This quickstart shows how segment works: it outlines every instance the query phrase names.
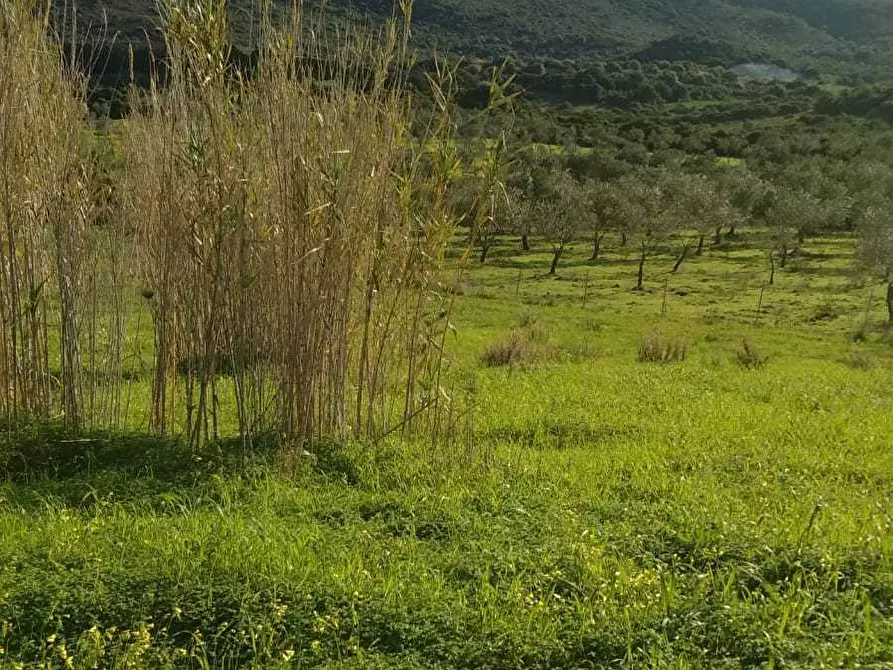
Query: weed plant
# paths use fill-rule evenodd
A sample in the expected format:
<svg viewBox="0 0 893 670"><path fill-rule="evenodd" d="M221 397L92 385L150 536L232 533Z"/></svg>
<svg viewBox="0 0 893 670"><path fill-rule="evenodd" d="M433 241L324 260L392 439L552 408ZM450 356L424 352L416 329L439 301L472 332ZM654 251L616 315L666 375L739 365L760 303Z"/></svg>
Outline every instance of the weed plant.
<svg viewBox="0 0 893 670"><path fill-rule="evenodd" d="M666 364L685 360L687 353L687 345L682 341L662 336L658 331L654 331L643 339L638 348L637 357L640 362L645 362Z"/></svg>

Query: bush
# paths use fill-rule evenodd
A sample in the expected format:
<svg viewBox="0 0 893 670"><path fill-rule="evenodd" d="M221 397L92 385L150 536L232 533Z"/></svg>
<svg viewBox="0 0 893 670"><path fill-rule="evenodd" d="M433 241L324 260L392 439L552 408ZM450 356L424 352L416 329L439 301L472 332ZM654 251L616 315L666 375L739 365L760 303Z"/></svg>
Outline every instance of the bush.
<svg viewBox="0 0 893 670"><path fill-rule="evenodd" d="M754 343L745 338L742 342L742 347L737 353L737 359L740 366L747 370L753 370L761 368L768 362L768 356L761 355L761 353Z"/></svg>
<svg viewBox="0 0 893 670"><path fill-rule="evenodd" d="M508 338L491 343L486 349L481 360L488 367L497 367L517 364L530 361L533 357L533 349L530 343L517 332L511 332Z"/></svg>
<svg viewBox="0 0 893 670"><path fill-rule="evenodd" d="M864 352L855 351L850 354L845 361L846 365L851 368L859 370L870 370L874 368L876 364L875 360Z"/></svg>
<svg viewBox="0 0 893 670"><path fill-rule="evenodd" d="M841 316L842 312L839 307L829 302L825 302L817 308L808 321L811 323L815 323L833 320Z"/></svg>
<svg viewBox="0 0 893 670"><path fill-rule="evenodd" d="M554 346L547 342L543 333L538 329L532 334L516 330L510 332L507 338L491 343L484 352L481 358L482 363L488 367L498 367L510 365L524 365L552 358L555 354Z"/></svg>
<svg viewBox="0 0 893 670"><path fill-rule="evenodd" d="M661 364L676 362L685 360L687 356L687 346L683 341L663 337L658 331L654 331L641 342L638 349L638 362L662 363Z"/></svg>

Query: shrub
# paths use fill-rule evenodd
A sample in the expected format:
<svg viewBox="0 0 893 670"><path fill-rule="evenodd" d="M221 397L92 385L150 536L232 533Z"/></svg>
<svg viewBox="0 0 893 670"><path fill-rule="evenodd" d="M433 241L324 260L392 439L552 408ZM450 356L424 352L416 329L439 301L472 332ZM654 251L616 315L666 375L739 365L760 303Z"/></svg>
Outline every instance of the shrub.
<svg viewBox="0 0 893 670"><path fill-rule="evenodd" d="M874 359L864 352L857 351L850 354L845 361L846 365L851 368L859 370L870 370L874 368L877 362Z"/></svg>
<svg viewBox="0 0 893 670"><path fill-rule="evenodd" d="M518 322L519 328L528 328L538 326L540 322L540 315L535 311L525 310L519 314Z"/></svg>
<svg viewBox="0 0 893 670"><path fill-rule="evenodd" d="M817 308L813 314L809 319L809 323L815 323L833 320L841 316L841 311L839 307L829 302L825 302Z"/></svg>
<svg viewBox="0 0 893 670"><path fill-rule="evenodd" d="M761 353L754 343L746 338L742 341L742 345L737 354L737 359L740 366L747 370L753 370L761 368L768 362L768 356L761 355Z"/></svg>
<svg viewBox="0 0 893 670"><path fill-rule="evenodd" d="M506 338L491 343L485 350L481 358L482 363L488 367L498 367L510 365L524 365L553 358L555 354L555 347L547 341L542 331L538 329L533 336L524 332L515 330L510 332Z"/></svg>
<svg viewBox="0 0 893 670"><path fill-rule="evenodd" d="M687 345L682 341L662 336L658 331L654 331L641 342L638 349L638 361L665 364L685 360L687 356Z"/></svg>

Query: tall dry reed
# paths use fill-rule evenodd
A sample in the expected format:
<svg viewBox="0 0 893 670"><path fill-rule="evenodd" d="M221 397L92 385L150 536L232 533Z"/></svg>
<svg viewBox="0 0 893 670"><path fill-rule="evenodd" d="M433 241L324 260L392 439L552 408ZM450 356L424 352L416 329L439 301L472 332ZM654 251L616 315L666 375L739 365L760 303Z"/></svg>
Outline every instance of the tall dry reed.
<svg viewBox="0 0 893 670"><path fill-rule="evenodd" d="M449 97L453 71L445 68L430 79L442 111L425 139L410 136L410 100L406 84L408 11L378 32L355 30L332 35L316 17L308 17L295 8L286 27L274 27L265 20L257 70L250 78L230 67L225 6L219 1L169 7L167 21L167 81L157 81L147 96L138 96L125 132L125 187L130 225L138 234L145 285L155 324L153 424L159 432L175 428L177 415L185 417L183 427L196 447L218 437L226 416L234 414L242 437L272 431L303 444L318 436L377 436L410 427L437 404L442 392L437 387L446 320L439 268L457 221L444 206L444 195L460 168L452 143L445 141L452 127Z"/></svg>
<svg viewBox="0 0 893 670"><path fill-rule="evenodd" d="M92 380L99 360L97 341L88 334L93 294L90 274L98 251L92 228L97 208L93 163L88 156L84 79L67 70L58 42L50 38L50 7L28 0L1 0L0 7L0 220L0 411L7 421L63 419L76 429L85 423L88 403L97 404Z"/></svg>
<svg viewBox="0 0 893 670"><path fill-rule="evenodd" d="M423 137L412 133L412 95L408 87L410 3L401 3L387 26L327 29L323 15L308 16L295 4L285 23L272 24L269 5L262 13L259 56L251 73L233 66L225 1L209 0L168 4L163 12L166 55L148 89L132 91L131 114L110 137L96 136L84 117L85 82L67 70L45 19L28 0L1 0L0 59L13 67L0 68L0 176L2 219L0 414L48 419L60 410L73 427L133 427L131 400L149 387L148 424L159 434L181 433L197 448L233 433L249 443L257 434L274 435L295 446L323 437L379 439L396 431L439 436L454 408L441 380L453 293L442 270L444 253L462 217L446 205L450 189L465 168L452 140L456 68L441 64L428 76L436 110ZM483 213L494 194L499 150L481 167L481 200L473 207ZM142 374L142 319L151 321L151 366Z"/></svg>

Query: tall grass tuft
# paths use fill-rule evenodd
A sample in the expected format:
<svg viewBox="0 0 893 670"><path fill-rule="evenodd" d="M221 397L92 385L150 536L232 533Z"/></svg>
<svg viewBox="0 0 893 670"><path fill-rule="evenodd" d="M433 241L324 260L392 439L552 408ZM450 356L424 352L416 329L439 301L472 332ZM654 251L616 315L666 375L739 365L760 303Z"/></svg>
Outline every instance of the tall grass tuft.
<svg viewBox="0 0 893 670"><path fill-rule="evenodd" d="M687 344L683 341L663 336L659 331L654 330L640 342L637 351L637 361L642 362L665 364L683 361L687 358Z"/></svg>
<svg viewBox="0 0 893 670"><path fill-rule="evenodd" d="M3 261L0 271L0 412L7 419L25 415L43 420L62 415L73 428L133 427L132 401L147 397L146 423L157 434L183 434L195 449L233 434L249 443L256 435L275 435L298 448L322 437L379 438L398 430L437 436L451 400L441 381L453 294L441 261L459 220L470 216L447 205L449 191L464 169L452 135L456 69L441 62L428 77L436 107L422 136L414 129L410 87L409 3L402 3L384 28L345 27L333 32L322 13L305 13L299 3L275 26L268 7L261 23L259 57L249 73L234 67L224 0L173 1L162 7L166 54L148 88L131 90L131 115L108 136L92 130L85 116L86 82L69 71L49 28L49 20L31 0L3 0L0 22L0 179ZM471 211L482 213L494 197L505 159L505 142L488 147L488 159L476 168L481 193ZM494 105L512 102L502 86L493 85ZM151 346L141 341L150 322Z"/></svg>
<svg viewBox="0 0 893 670"><path fill-rule="evenodd" d="M99 366L109 361L97 352L108 344L108 337L99 342L90 331L95 292L89 275L102 242L92 227L97 215L96 182L88 145L84 80L67 70L57 41L47 38L51 31L49 6L27 0L4 0L0 5L0 221L0 412L7 421L63 419L72 428L80 428L87 419L85 406L99 403L94 380L99 377ZM107 408L115 404L111 401L102 403Z"/></svg>
<svg viewBox="0 0 893 670"><path fill-rule="evenodd" d="M123 139L125 215L138 240L139 264L154 323L155 355L151 418L158 433L182 428L196 447L218 438L228 415L234 415L239 433L247 440L257 433L274 431L299 445L322 436L376 437L394 430L428 426L443 397L438 384L450 304L438 269L458 219L444 206L446 193L462 168L450 141L454 70L443 66L429 78L440 107L424 139L410 136L410 98L406 84L408 23L395 18L381 32L351 30L333 37L320 16L306 15L296 6L284 28L264 20L258 66L250 78L230 67L224 2L168 6L166 80L156 79L147 94L136 93ZM220 363L227 360L228 388L222 388ZM177 375L178 361L188 361L184 375Z"/></svg>
<svg viewBox="0 0 893 670"><path fill-rule="evenodd" d="M769 360L768 356L762 354L759 348L750 339L744 338L740 348L736 353L736 357L739 364L744 370L755 370L763 368Z"/></svg>

